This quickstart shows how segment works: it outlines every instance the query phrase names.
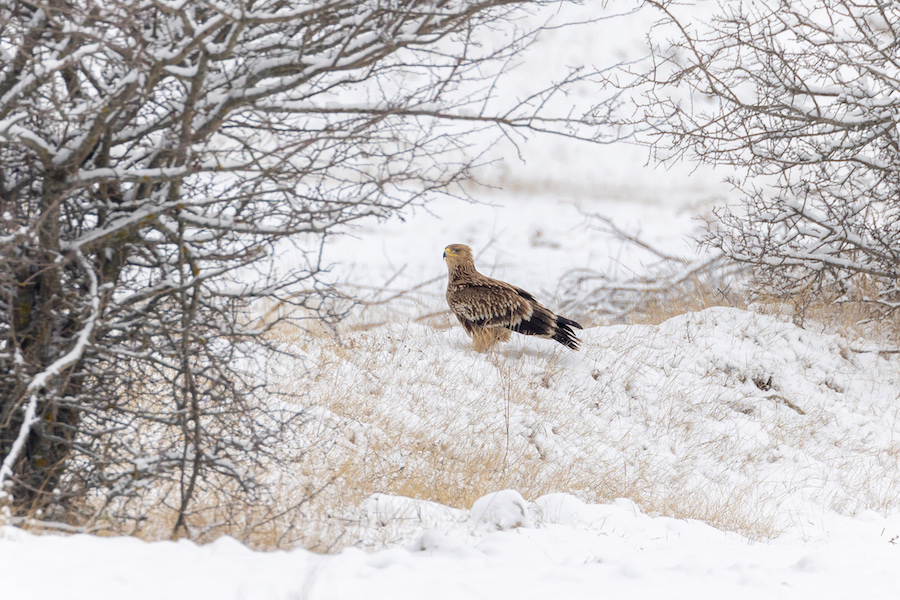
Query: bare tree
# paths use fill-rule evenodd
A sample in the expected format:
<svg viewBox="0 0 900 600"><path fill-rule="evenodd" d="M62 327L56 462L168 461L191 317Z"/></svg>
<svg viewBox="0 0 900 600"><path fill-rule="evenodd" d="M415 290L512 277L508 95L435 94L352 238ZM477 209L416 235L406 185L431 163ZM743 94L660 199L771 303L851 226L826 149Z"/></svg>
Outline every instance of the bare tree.
<svg viewBox="0 0 900 600"><path fill-rule="evenodd" d="M266 456L303 451L282 446L298 408L272 401L264 361L283 349L266 340L267 324L253 318L250 304L261 297L289 303L317 316L333 316L337 309L319 279L318 247L333 230L355 219L386 216L438 193L454 193L478 155L459 133L489 127L499 131L547 131L598 141L606 134L602 106L581 117L549 113L547 98L592 74L572 71L550 89L495 111L490 81L472 87L474 76L518 53L535 33L509 25L522 9L548 3L510 0L268 0L140 1L36 0L1 4L0 9L0 413L0 490L18 513L79 522L128 507L129 500L153 492L176 517L174 531L190 533L191 503L205 489L253 495L261 490L260 467ZM306 262L288 270L273 259L285 239L304 247ZM513 34L502 48L484 42L483 31L502 26Z"/></svg>
<svg viewBox="0 0 900 600"><path fill-rule="evenodd" d="M733 293L743 291L746 284L746 266L730 260L718 251L691 256L679 255L664 251L645 240L637 233L626 231L607 217L596 214L585 214L586 224L601 237L617 241L627 256L643 256L647 258L636 273L612 264L605 270L577 268L566 273L561 281L563 292L561 310L567 310L589 323L623 323L648 321L663 317L667 318L675 313L717 305L734 305Z"/></svg>
<svg viewBox="0 0 900 600"><path fill-rule="evenodd" d="M889 312L900 307L896 281L900 267L900 59L900 5L884 0L829 0L821 1L755 0L719 3L710 18L698 19L673 2L647 0L663 17L652 37L653 69L641 79L651 90L639 116L655 126L655 147L664 154L696 157L706 163L736 167L735 185L746 193L744 207L719 212L720 225L707 240L731 258L750 265L776 293L811 292L828 301L863 301Z"/></svg>

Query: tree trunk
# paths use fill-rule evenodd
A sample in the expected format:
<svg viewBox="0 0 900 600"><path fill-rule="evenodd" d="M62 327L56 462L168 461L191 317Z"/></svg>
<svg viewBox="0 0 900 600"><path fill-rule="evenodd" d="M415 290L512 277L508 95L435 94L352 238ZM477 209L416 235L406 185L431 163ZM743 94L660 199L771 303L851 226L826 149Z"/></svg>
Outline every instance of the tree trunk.
<svg viewBox="0 0 900 600"><path fill-rule="evenodd" d="M46 387L54 387L54 393L45 395L45 389L27 391L27 383L34 375L43 371L65 350L69 340L80 328L79 316L73 311L67 315L62 290L63 262L58 262L60 217L59 200L62 195L60 183L64 178L63 173L46 179L42 205L42 224L39 234L40 249L37 256L24 257L16 278L17 296L13 305L13 324L17 345L27 377L16 378L13 390L3 390L1 396L4 400L0 425L0 456L7 456L24 422L24 408L33 393L38 395L36 415L38 419L31 427L23 451L14 466L14 477L11 491L17 505L28 512L47 511L54 503L56 489L71 451L74 434L77 430L80 417L76 409L59 405L57 399L76 396L79 379L70 374L80 371L80 361L59 375L49 379Z"/></svg>

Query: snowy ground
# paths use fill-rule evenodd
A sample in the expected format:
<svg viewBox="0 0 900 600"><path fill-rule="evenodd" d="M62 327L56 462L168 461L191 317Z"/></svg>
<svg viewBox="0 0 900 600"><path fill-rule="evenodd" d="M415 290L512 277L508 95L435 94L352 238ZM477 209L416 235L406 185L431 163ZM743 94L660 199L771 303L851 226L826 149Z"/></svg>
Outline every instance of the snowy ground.
<svg viewBox="0 0 900 600"><path fill-rule="evenodd" d="M0 580L4 598L55 598L100 600L181 598L221 600L325 599L516 598L665 598L669 599L770 598L798 599L895 598L900 587L900 547L893 542L900 533L900 521L865 513L853 519L832 517L800 540L795 533L771 544L753 543L733 533L725 533L698 522L645 516L627 499L604 505L587 505L567 494L552 494L527 503L514 491L503 491L481 499L467 512L387 497L372 498L371 510L431 516L442 525L429 528L408 542L374 554L353 548L334 555L319 555L300 549L288 552L256 553L227 537L200 548L190 541L149 543L129 538L35 536L9 528L0 529Z"/></svg>
<svg viewBox="0 0 900 600"><path fill-rule="evenodd" d="M584 350L576 354L545 340L518 338L494 353L478 355L444 312L442 248L453 241L472 245L482 272L514 282L555 308L560 278L572 267L629 272L650 259L591 229L584 214L599 213L672 253L694 252L688 236L706 210L729 196L717 173L646 167L643 150L621 145L594 148L543 139L521 146L524 163L502 145L485 179L499 188L473 192L481 204L440 201L397 219L358 226L325 250L336 280L372 301L401 294L390 303L360 307L341 334L340 345L329 336L284 336L304 360L270 368L307 398L309 422L298 435L318 441L302 473L283 473L299 487L342 474L309 509L306 547L336 552L320 555L303 548L259 553L227 537L201 547L188 541L150 543L131 538L37 535L7 526L0 528L0 598L191 599L412 598L900 598L900 364L895 355L878 356L872 344L813 331L758 312L719 308L679 316L660 324L588 328L583 332ZM629 58L651 16L636 15L631 26L552 31L533 51L547 73L588 55ZM509 80L513 93L534 78L530 70ZM284 263L301 258L286 249Z"/></svg>
<svg viewBox="0 0 900 600"><path fill-rule="evenodd" d="M583 331L584 351L574 354L548 341L519 338L497 352L478 356L459 327L443 330L420 324L395 324L349 334L341 347L313 342L306 346L306 360L321 374L304 381L304 391L317 401L304 434L311 440L329 440L308 457L304 478L340 472L341 476L319 499L332 510L310 510L309 525L317 533L305 544L323 551L349 545L375 550L411 543L424 526L443 527L425 507L398 518L372 512L371 495L379 492L431 500L466 509L484 494L512 488L530 500L563 491L590 503L615 503L626 497L647 514L697 520L766 545L833 540L833 524L849 530L858 522L861 532L877 521L886 536L875 544L888 544L897 534L883 517L896 519L900 484L900 409L896 405L900 368L895 358L879 355L859 341L805 330L770 316L730 308L714 308L669 319L660 325L596 327Z"/></svg>

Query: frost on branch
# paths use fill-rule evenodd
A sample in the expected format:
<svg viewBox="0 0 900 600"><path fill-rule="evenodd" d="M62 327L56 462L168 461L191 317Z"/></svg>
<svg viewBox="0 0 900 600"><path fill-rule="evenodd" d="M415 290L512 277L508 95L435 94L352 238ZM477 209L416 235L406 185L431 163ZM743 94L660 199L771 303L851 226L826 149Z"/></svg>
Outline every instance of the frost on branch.
<svg viewBox="0 0 900 600"><path fill-rule="evenodd" d="M287 434L304 415L301 402L281 399L265 377L269 360L287 351L266 334L278 322L254 318L253 303L259 299L296 307L293 316L336 318L343 309L323 278L319 250L328 236L360 218L382 218L439 194L457 194L483 149L469 133L493 129L499 134L546 131L597 141L608 135L602 103L579 116L552 113L548 98L594 76L583 70L561 75L559 84L504 107L492 93L493 78L535 35L515 18L523 8L553 3L500 0L328 0L312 2L210 0L100 3L76 0L72 2L17 2L0 5L0 459L0 479L17 512L92 528L106 522L139 525L149 509L170 514L174 534L195 536L205 518L196 503L235 511L235 497L259 506L272 488L265 478L267 465L303 456ZM292 264L277 260L287 241L300 251ZM484 36L487 29L501 27L505 36Z"/></svg>
<svg viewBox="0 0 900 600"><path fill-rule="evenodd" d="M900 63L896 50L900 41L900 6L893 2L751 0L743 3L721 2L707 19L685 19L676 3L649 1L663 14L663 22L651 36L654 53L653 68L643 74L642 85L649 90L639 118L655 124L655 148L663 154L689 156L711 164L736 167L735 185L745 193L744 206L720 212L720 226L709 234L708 243L735 260L754 266L763 283L778 295L809 293L829 302L861 301L887 313L900 307L896 281L900 268Z"/></svg>
<svg viewBox="0 0 900 600"><path fill-rule="evenodd" d="M732 305L746 284L746 270L744 266L729 259L720 252L710 252L688 256L681 256L666 252L642 239L638 234L624 230L608 218L597 214L588 214L587 224L600 234L601 238L610 238L623 246L625 255L643 257L641 270L635 273L612 264L605 270L579 268L569 271L560 282L564 290L563 307L587 322L609 323L651 322L663 320L686 311L722 305Z"/></svg>

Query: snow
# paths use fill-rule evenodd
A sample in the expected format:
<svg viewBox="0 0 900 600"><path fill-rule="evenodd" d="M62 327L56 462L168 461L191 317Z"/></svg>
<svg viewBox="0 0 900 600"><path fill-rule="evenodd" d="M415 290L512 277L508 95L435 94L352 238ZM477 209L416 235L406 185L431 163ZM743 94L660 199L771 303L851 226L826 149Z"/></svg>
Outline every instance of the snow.
<svg viewBox="0 0 900 600"><path fill-rule="evenodd" d="M313 418L296 435L333 444L328 452L310 451L308 472L327 478L337 465L404 474L350 502L355 484L349 476L320 494L330 515L309 517L309 526L339 550L319 555L302 547L262 553L225 536L203 546L187 540L146 542L132 537L38 534L8 525L0 527L0 597L44 599L210 599L629 598L896 598L900 589L900 407L900 361L872 351L872 344L807 329L758 311L715 308L679 316L660 324L585 328L583 352L573 354L547 340L516 338L492 354L475 354L461 328L422 319L445 309L442 248L457 241L474 247L481 272L509 280L555 308L558 282L573 267L612 272L638 271L653 257L624 249L621 243L592 229L587 214L602 214L673 255L697 252L688 237L709 207L727 199L731 191L718 183L724 175L677 164L666 170L647 166L645 150L620 144L597 147L566 140L545 138L495 145L481 179L496 187L473 189L478 205L443 198L387 221L362 223L325 247L334 280L373 303L356 311L338 346L328 335L290 341L305 360L268 365L295 380ZM627 20L549 31L531 52L530 67L509 73L504 94L525 98L541 85L537 73L561 73L590 61L630 60L654 15L639 11ZM310 257L284 246L278 259L285 269ZM444 504L399 494L404 482L423 496L448 496ZM593 14L587 6L553 18L579 20ZM9 126L6 135L27 135Z"/></svg>
<svg viewBox="0 0 900 600"><path fill-rule="evenodd" d="M568 494L550 494L528 502L508 489L481 499L471 511L447 511L449 519L428 528L389 549L370 554L354 547L333 555L318 555L303 549L265 553L253 552L228 536L202 547L188 541L150 543L126 537L38 536L8 527L0 528L0 577L5 597L53 598L97 600L180 598L227 600L390 598L398 600L425 598L627 598L662 597L674 599L733 598L895 598L900 585L900 547L890 540L900 534L900 520L865 514L854 519L832 518L827 529L801 541L787 539L772 544L755 543L695 521L648 517L627 499L601 505L588 505ZM378 502L381 520L404 519L410 508L427 509L426 503L383 497ZM488 511L491 527L483 527Z"/></svg>

